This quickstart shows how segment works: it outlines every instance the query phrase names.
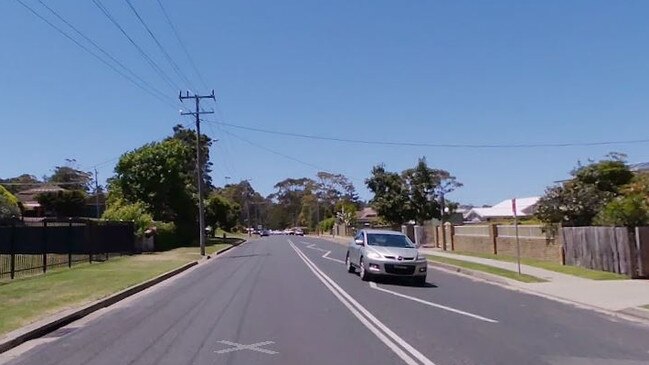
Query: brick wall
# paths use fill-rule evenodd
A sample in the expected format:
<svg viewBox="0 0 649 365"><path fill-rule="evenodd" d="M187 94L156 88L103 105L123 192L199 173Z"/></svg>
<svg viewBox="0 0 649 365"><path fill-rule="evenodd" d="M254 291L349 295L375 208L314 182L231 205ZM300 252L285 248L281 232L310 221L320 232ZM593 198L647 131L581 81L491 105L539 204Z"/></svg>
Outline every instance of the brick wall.
<svg viewBox="0 0 649 365"><path fill-rule="evenodd" d="M511 230L509 226L500 226L491 224L487 230L484 226L480 227L468 228L452 229L448 225L445 230L446 234L446 250L494 254L510 256L516 256L516 241L515 237L509 235L505 236L498 236L499 229L503 233ZM519 239L520 245L521 257L543 260L562 263L562 244L559 239L556 240L543 237L540 233L540 227L528 226L520 229ZM489 235L484 235L484 230L488 231ZM452 237L449 235L453 231ZM459 234L458 231L465 232Z"/></svg>
<svg viewBox="0 0 649 365"><path fill-rule="evenodd" d="M537 238L519 238L521 257L528 258L550 261L561 263L561 245L554 242L554 240L549 240ZM517 256L516 247L516 239L509 237L497 237L497 251L499 255L513 256Z"/></svg>
<svg viewBox="0 0 649 365"><path fill-rule="evenodd" d="M454 247L456 251L472 252L479 253L488 253L493 254L493 245L489 243L491 238L488 236L466 236L454 235ZM450 250L450 244L448 244L448 250Z"/></svg>

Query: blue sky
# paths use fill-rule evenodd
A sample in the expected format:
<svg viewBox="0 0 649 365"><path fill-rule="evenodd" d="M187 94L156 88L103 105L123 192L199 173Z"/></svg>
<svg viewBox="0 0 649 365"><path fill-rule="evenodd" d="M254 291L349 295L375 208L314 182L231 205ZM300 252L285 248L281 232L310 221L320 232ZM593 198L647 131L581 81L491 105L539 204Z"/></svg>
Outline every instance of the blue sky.
<svg viewBox="0 0 649 365"><path fill-rule="evenodd" d="M633 1L297 1L182 1L162 0L207 85L216 89L217 103L205 102L205 107L218 110L209 119L253 127L334 137L436 143L485 144L610 141L649 138L649 47L649 25L646 21L649 2ZM84 169L99 164L100 181L111 175L115 160L121 153L167 135L175 123L192 121L179 115L178 106L164 104L140 90L49 27L14 0L0 1L0 124L0 178L27 173L42 176L71 157ZM425 155L432 166L449 170L466 185L449 197L465 203L493 203L515 196L537 195L553 181L565 178L577 161L603 157L609 150L627 153L631 162L649 161L649 144L585 147L516 149L462 149L371 146L273 136L205 123L204 131L218 141L212 149L214 183L223 184L227 175L233 180L250 179L255 188L267 195L276 181L289 177L313 176L317 169L271 153L269 149L332 172L344 173L353 179L364 199L371 196L361 184L375 164L384 162L388 169L401 171ZM174 98L179 91L165 83L91 1L43 0L157 89ZM172 57L196 86L200 84L155 1L131 0ZM107 8L173 81L186 89L124 1L102 0ZM23 0L35 9L55 20L36 0ZM228 131L266 149L257 148L224 132Z"/></svg>

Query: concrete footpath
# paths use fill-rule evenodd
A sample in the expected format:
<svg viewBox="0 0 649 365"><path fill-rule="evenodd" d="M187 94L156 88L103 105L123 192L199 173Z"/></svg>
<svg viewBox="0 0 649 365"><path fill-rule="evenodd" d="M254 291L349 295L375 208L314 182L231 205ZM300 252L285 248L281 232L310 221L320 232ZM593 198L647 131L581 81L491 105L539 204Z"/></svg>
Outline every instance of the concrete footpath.
<svg viewBox="0 0 649 365"><path fill-rule="evenodd" d="M511 285L547 295L612 311L620 311L625 309L649 304L649 281L645 280L593 280L556 272L526 265L521 265L521 272L538 277L548 281L541 283L525 283L512 280L508 281ZM517 264L490 259L455 254L429 248L423 248L419 250L425 254L456 259L500 268L512 271L517 271Z"/></svg>
<svg viewBox="0 0 649 365"><path fill-rule="evenodd" d="M521 265L522 273L530 275L546 280L546 282L538 283L527 283L505 278L499 278L498 283L506 282L509 286L548 297L609 311L621 313L649 319L649 310L638 308L649 303L649 280L593 280L556 272L526 265ZM424 254L449 258L491 266L516 272L518 264L496 260L450 253L439 249L423 247L419 249ZM346 243L351 239L347 237L318 236L340 243Z"/></svg>

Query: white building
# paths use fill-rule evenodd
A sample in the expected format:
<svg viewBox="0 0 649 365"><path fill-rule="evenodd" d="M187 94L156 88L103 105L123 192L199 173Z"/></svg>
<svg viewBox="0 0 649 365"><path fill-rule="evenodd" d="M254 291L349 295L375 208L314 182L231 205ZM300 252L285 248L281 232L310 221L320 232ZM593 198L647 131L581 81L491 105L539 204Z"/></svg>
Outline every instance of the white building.
<svg viewBox="0 0 649 365"><path fill-rule="evenodd" d="M485 208L473 208L464 214L464 220L467 222L479 222L502 218L513 218L514 216L512 208L512 199L507 199L491 207ZM526 197L524 198L516 198L516 213L518 217L527 217L532 216L535 212L537 203L540 197Z"/></svg>

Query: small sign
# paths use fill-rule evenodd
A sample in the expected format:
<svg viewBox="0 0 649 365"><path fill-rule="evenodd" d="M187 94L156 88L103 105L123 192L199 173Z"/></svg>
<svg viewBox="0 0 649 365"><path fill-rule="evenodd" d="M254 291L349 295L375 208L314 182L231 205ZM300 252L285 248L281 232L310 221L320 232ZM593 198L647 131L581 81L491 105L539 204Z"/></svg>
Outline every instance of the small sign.
<svg viewBox="0 0 649 365"><path fill-rule="evenodd" d="M516 198L514 198L510 201L512 201L512 209L514 217L518 216L517 215L516 202Z"/></svg>

